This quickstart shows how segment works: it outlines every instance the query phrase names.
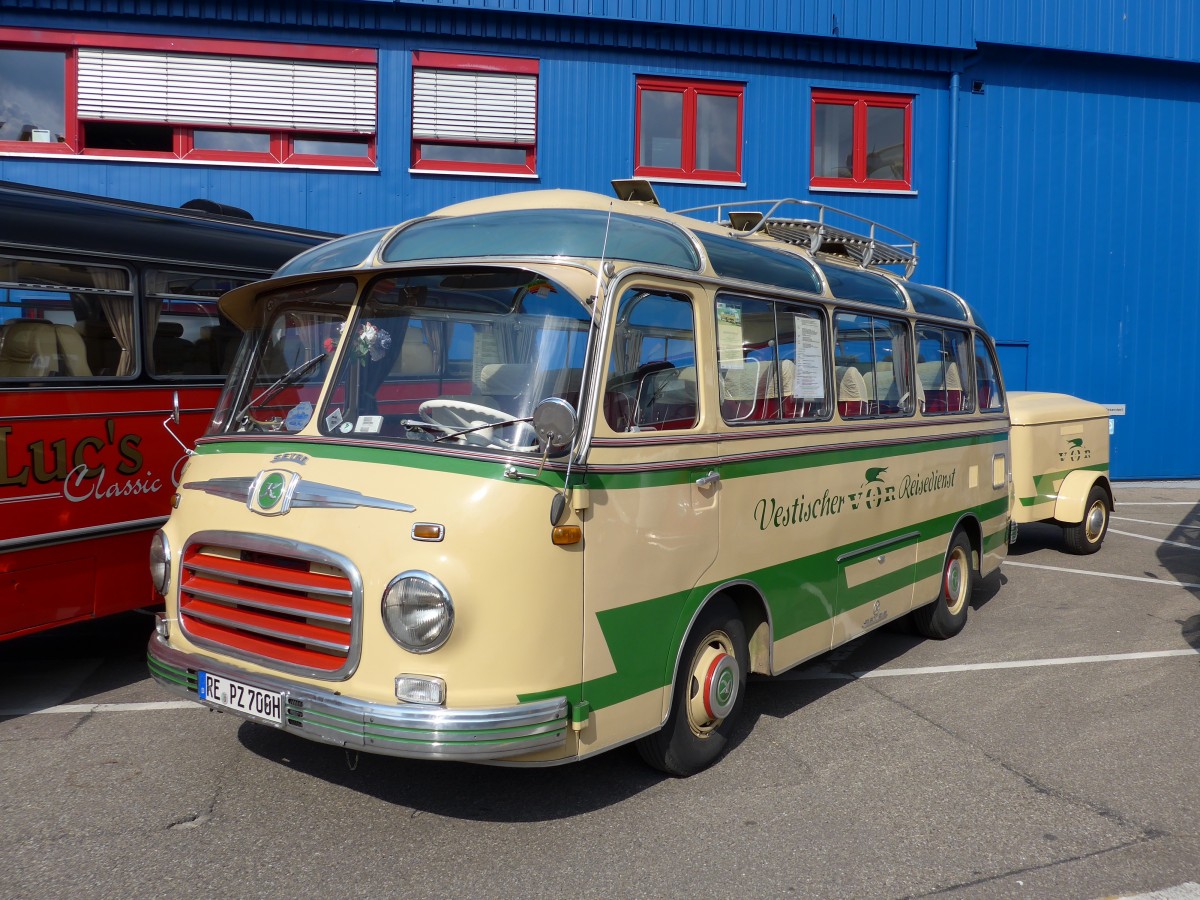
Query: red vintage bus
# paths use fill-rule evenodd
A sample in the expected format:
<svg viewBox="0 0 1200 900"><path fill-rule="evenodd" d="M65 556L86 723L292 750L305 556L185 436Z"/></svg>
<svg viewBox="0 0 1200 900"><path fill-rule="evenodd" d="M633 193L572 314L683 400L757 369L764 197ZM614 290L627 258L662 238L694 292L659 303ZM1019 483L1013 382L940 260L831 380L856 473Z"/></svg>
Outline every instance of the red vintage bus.
<svg viewBox="0 0 1200 900"><path fill-rule="evenodd" d="M217 310L217 298L229 289L266 277L285 261L333 235L255 223L239 210L200 200L172 209L0 182L0 639L156 603L147 568L150 536L166 519L189 445L206 425L241 335ZM174 438L164 425L178 403L180 415Z"/></svg>

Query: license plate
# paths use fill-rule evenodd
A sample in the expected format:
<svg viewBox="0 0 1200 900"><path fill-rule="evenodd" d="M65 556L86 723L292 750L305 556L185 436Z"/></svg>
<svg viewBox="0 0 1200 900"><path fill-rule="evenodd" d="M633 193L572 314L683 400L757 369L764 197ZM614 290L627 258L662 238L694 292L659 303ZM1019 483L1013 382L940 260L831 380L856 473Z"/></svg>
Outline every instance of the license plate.
<svg viewBox="0 0 1200 900"><path fill-rule="evenodd" d="M227 677L201 671L198 675L198 687L199 699L223 708L242 713L249 716L276 724L282 724L282 694L248 685Z"/></svg>

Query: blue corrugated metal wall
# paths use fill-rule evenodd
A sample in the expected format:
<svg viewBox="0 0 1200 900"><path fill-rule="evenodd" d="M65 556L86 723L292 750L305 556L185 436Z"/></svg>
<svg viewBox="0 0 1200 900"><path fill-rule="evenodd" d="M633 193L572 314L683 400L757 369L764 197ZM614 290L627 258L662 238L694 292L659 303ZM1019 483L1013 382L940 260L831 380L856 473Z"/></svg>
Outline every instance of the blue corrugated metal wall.
<svg viewBox="0 0 1200 900"><path fill-rule="evenodd" d="M1075 394L1106 404L1126 404L1126 415L1114 418L1114 470L1124 478L1200 475L1200 417L1188 407L1195 380L1191 359L1200 330L1200 310L1195 301L1194 253L1200 245L1200 172L1189 161L1189 149L1200 143L1200 110L1195 73L1178 71L1177 66L1127 63L1118 68L1096 58L1008 54L991 58L968 74L983 83L983 94L964 93L961 105L962 141L970 149L961 160L956 286L980 306L998 340L1028 343L1027 387Z"/></svg>
<svg viewBox="0 0 1200 900"><path fill-rule="evenodd" d="M1200 6L1193 0L1028 0L977 0L975 7L975 40L980 43L991 43L1194 62L1200 61Z"/></svg>
<svg viewBox="0 0 1200 900"><path fill-rule="evenodd" d="M259 219L348 232L408 218L470 197L543 186L607 191L610 178L628 176L633 167L635 78L641 73L745 81L744 187L659 184L667 208L763 197L810 197L883 222L922 241L921 281L951 284L978 307L1002 344L1002 362L1013 386L1069 392L1127 409L1115 422L1113 471L1119 478L1200 476L1200 418L1177 408L1192 377L1187 348L1200 330L1188 283L1190 249L1200 245L1200 218L1193 215L1200 184L1184 157L1200 136L1196 67L1098 55L1195 59L1197 15L1184 0L1140 3L1127 19L1116 0L1089 5L1004 0L918 0L906 5L874 0L753 0L480 0L282 4L137 0L21 0L5 4L4 25L377 47L380 67L378 172L334 172L87 160L0 158L0 178L173 205L205 196L251 209ZM409 173L410 61L414 49L536 57L540 62L538 179L478 178ZM914 94L914 196L807 192L810 90L815 86ZM953 134L951 73L961 71L957 135ZM1089 51L1075 54L1037 49L1041 44ZM699 28L669 27L684 20Z"/></svg>

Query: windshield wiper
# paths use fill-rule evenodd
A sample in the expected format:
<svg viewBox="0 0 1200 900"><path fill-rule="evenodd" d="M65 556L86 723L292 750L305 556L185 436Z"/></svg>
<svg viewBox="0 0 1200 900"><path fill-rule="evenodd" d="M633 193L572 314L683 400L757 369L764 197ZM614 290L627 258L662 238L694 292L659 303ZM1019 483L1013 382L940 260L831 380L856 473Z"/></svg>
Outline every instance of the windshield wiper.
<svg viewBox="0 0 1200 900"><path fill-rule="evenodd" d="M257 425L261 424L249 417L249 411L254 407L268 400L283 388L292 384L315 365L325 359L328 354L323 352L316 356L298 364L261 392L258 396L247 402L235 416L233 421L240 426L252 424Z"/></svg>
<svg viewBox="0 0 1200 900"><path fill-rule="evenodd" d="M532 421L532 416L527 416L483 424L474 425L470 427L444 434L434 439L435 443L461 436L462 435L492 428L505 427Z"/></svg>

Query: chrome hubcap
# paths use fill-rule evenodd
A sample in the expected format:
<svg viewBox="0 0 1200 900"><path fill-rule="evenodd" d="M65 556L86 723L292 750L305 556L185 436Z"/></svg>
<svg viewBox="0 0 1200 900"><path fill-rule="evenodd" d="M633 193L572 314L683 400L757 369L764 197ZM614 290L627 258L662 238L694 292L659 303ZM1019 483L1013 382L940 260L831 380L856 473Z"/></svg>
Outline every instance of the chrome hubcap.
<svg viewBox="0 0 1200 900"><path fill-rule="evenodd" d="M1088 543L1094 543L1101 538L1106 520L1106 509L1103 501L1098 501L1089 510L1085 519L1085 530Z"/></svg>

